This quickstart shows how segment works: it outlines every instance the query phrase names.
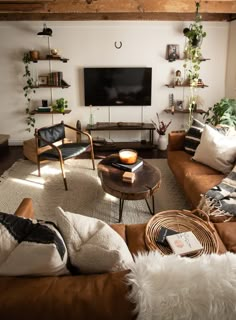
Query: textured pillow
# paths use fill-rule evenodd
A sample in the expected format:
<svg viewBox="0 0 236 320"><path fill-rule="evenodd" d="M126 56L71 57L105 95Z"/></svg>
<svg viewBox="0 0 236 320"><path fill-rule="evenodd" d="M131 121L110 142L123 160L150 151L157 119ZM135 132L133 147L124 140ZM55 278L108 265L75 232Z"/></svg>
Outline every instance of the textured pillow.
<svg viewBox="0 0 236 320"><path fill-rule="evenodd" d="M202 123L198 120L196 119L193 119L192 125L186 133L184 143L184 148L186 152L193 155L194 154L196 149L200 142L202 132L205 126L206 125Z"/></svg>
<svg viewBox="0 0 236 320"><path fill-rule="evenodd" d="M109 225L102 221L97 219L81 215L63 211L59 206L56 211L57 224L62 234L69 252L70 259L73 266L78 268L83 273L100 273L121 270L126 268L126 264L133 261L131 254L125 242Z"/></svg>
<svg viewBox="0 0 236 320"><path fill-rule="evenodd" d="M68 254L62 237L53 223L27 219L10 214L0 213L0 275L8 276L21 276L25 275L44 276L60 275L69 273L67 266Z"/></svg>
<svg viewBox="0 0 236 320"><path fill-rule="evenodd" d="M225 136L220 133L214 129L207 125L206 125L204 129L202 134L200 143L196 150L192 160L195 160L211 167L225 174L229 173L232 170L234 162L236 161L236 136Z"/></svg>

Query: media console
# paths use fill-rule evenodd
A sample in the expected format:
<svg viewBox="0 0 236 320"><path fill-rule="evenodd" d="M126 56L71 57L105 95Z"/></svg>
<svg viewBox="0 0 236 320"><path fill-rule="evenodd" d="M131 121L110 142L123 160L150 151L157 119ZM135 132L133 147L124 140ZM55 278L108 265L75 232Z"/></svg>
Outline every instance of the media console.
<svg viewBox="0 0 236 320"><path fill-rule="evenodd" d="M130 122L98 122L93 125L88 124L86 129L91 135L93 131L132 131L136 130L143 131L149 131L149 141L140 141L134 142L136 141L126 142L111 142L101 141L94 141L94 146L103 150L116 150L123 148L146 149L151 149L155 148L153 141L153 133L155 129L154 125L152 123Z"/></svg>

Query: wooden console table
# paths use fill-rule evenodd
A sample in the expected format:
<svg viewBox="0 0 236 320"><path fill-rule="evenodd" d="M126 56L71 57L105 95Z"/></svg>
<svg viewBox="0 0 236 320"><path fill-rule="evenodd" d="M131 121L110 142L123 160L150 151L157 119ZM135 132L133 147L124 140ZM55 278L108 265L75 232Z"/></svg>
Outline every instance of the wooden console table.
<svg viewBox="0 0 236 320"><path fill-rule="evenodd" d="M86 130L91 134L92 131L132 131L136 130L145 131L149 131L149 141L131 142L110 142L112 143L105 142L99 146L104 150L111 150L123 148L149 149L151 149L155 147L153 143L153 133L155 129L154 125L152 123L130 122L97 122L96 124L92 125L87 124Z"/></svg>

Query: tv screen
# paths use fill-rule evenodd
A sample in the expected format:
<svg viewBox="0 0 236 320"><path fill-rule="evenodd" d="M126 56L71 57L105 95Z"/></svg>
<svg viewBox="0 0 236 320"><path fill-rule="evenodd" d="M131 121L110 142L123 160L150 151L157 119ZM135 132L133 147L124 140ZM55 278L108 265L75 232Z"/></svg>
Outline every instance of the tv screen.
<svg viewBox="0 0 236 320"><path fill-rule="evenodd" d="M105 68L84 68L84 86L85 106L151 106L151 96L152 74L152 68L137 67L131 68Z"/></svg>

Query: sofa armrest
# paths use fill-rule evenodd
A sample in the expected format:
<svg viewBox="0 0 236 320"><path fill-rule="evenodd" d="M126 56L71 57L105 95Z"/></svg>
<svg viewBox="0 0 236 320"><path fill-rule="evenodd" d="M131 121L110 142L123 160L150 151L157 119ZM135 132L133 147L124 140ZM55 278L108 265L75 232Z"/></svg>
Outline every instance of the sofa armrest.
<svg viewBox="0 0 236 320"><path fill-rule="evenodd" d="M186 132L184 131L173 131L169 133L168 138L168 151L171 151L184 150L184 144L185 136Z"/></svg>
<svg viewBox="0 0 236 320"><path fill-rule="evenodd" d="M24 198L18 207L15 212L15 215L27 218L34 218L34 211L33 207L32 200L31 198Z"/></svg>

